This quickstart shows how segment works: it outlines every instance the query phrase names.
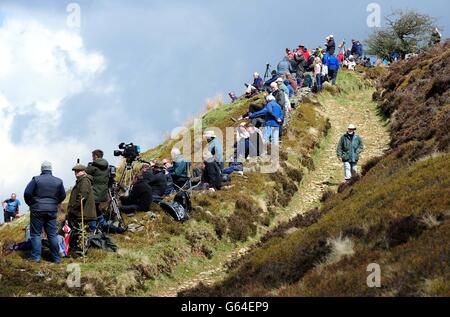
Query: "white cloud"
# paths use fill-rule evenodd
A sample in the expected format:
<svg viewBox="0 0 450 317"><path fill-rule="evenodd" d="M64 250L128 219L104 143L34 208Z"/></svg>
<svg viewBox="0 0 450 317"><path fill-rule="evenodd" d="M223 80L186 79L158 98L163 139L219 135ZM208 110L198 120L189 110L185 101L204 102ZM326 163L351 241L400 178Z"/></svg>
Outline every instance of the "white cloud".
<svg viewBox="0 0 450 317"><path fill-rule="evenodd" d="M33 175L39 174L41 161L48 160L53 163L55 175L63 178L67 187L72 185L73 179L70 168L80 154L90 153L90 147L74 137L65 137L58 130L63 109L62 105L66 99L90 89L96 85L95 81L106 68L105 58L99 53L88 51L83 44L83 40L79 34L65 29L53 30L34 20L15 18L8 18L0 28L0 145L2 151L0 158L0 195L3 200L11 192L16 192L21 196L24 188ZM21 115L29 118L20 134L20 140L12 141L12 135L17 132L14 123ZM115 90L113 86L100 87L104 93L111 93Z"/></svg>

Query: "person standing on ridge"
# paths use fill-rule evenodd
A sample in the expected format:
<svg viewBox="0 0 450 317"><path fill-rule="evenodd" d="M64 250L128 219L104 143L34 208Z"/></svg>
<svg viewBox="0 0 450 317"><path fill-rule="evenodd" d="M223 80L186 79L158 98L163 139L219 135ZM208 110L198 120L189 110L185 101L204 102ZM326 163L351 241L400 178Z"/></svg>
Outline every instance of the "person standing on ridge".
<svg viewBox="0 0 450 317"><path fill-rule="evenodd" d="M357 175L357 166L359 159L360 154L363 152L364 148L363 140L360 136L356 134L356 126L350 123L347 133L342 136L337 146L337 155L340 160L344 163L344 174L346 182L350 181L351 178Z"/></svg>
<svg viewBox="0 0 450 317"><path fill-rule="evenodd" d="M34 177L27 186L24 193L25 202L30 206L30 233L32 249L31 254L30 261L39 262L41 258L42 246L42 229L44 228L50 245L51 257L52 262L58 264L61 260L59 252L59 248L57 234L57 218L58 206L63 202L66 197L66 193L63 184L62 180L52 175L52 166L50 162L44 162L41 166L41 175Z"/></svg>
<svg viewBox="0 0 450 317"><path fill-rule="evenodd" d="M335 42L334 37L333 35L328 35L330 36L326 37L326 42L325 44L326 48L326 52L328 53L335 52L336 46Z"/></svg>
<svg viewBox="0 0 450 317"><path fill-rule="evenodd" d="M326 64L328 69L328 74L329 78L332 82L333 85L336 85L336 82L338 73L340 66L340 64L338 58L335 56L334 51L331 51L330 54L326 60Z"/></svg>
<svg viewBox="0 0 450 317"><path fill-rule="evenodd" d="M86 173L93 177L93 190L94 194L96 211L99 224L103 226L107 224L103 217L102 206L103 204L107 203L109 199L108 194L109 172L109 163L103 157L105 153L101 150L96 149L92 153L92 158L93 162L89 163L86 169Z"/></svg>
<svg viewBox="0 0 450 317"><path fill-rule="evenodd" d="M89 226L88 230L90 234L94 234L96 230L97 224L96 222L97 218L95 203L95 194L92 186L94 178L86 173L86 167L78 163L72 170L76 178L76 183L72 190L68 206L68 211L69 223L80 223L83 211L83 220ZM81 208L83 203L83 209Z"/></svg>

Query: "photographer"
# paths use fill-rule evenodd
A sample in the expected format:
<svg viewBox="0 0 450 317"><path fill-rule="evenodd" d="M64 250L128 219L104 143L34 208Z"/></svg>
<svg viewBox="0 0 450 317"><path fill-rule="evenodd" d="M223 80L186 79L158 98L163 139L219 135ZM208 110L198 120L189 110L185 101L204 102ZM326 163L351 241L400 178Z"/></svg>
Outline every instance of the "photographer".
<svg viewBox="0 0 450 317"><path fill-rule="evenodd" d="M147 180L142 176L144 175L139 175L131 191L129 196L125 197L119 197L122 204L120 208L120 212L127 214L132 214L138 212L144 212L148 211L150 206L152 202L152 189L149 185Z"/></svg>
<svg viewBox="0 0 450 317"><path fill-rule="evenodd" d="M164 167L161 163L157 163L143 173L143 177L149 186L151 187L152 193L151 197L153 202L159 203L165 195L167 188L167 179L164 171Z"/></svg>
<svg viewBox="0 0 450 317"><path fill-rule="evenodd" d="M108 201L108 193L109 171L109 163L103 157L105 153L101 150L94 150L92 153L92 158L93 162L89 163L88 167L86 169L86 174L93 176L93 190L94 194L97 217L102 218L103 214L99 205Z"/></svg>

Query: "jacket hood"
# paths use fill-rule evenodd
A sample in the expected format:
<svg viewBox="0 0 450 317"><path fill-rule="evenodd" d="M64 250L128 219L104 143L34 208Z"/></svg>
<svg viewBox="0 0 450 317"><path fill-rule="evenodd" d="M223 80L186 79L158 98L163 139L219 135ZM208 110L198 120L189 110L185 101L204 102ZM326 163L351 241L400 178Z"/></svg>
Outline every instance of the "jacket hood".
<svg viewBox="0 0 450 317"><path fill-rule="evenodd" d="M92 185L94 179L91 175L87 174L83 176L77 178L77 182L82 179L86 177L87 178L88 178Z"/></svg>
<svg viewBox="0 0 450 317"><path fill-rule="evenodd" d="M104 170L108 169L109 165L109 163L104 159L102 158L97 160L92 163L92 166L94 166L100 169L100 170Z"/></svg>

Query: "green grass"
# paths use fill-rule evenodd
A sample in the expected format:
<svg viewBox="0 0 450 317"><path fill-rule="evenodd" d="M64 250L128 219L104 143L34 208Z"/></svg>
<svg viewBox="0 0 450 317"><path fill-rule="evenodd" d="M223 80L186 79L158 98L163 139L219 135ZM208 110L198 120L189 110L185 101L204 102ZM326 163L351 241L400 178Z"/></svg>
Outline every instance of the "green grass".
<svg viewBox="0 0 450 317"><path fill-rule="evenodd" d="M25 263L23 257L27 254L18 252L7 255L0 255L0 274L2 274L2 285L0 295L8 296L12 294L23 296L29 293L33 296L43 295L50 296L123 296L143 296L161 293L180 282L195 276L208 267L214 268L222 265L227 255L257 241L265 231L266 226L272 222L277 213L281 213L297 190L298 177L303 169L308 167L307 161L298 159L299 155L310 157L327 127L325 119L315 110L316 106L312 104L305 104L293 114L294 121L289 130L293 138L286 142L292 161L289 166L284 164L276 174L247 173L247 179L233 175L232 186L220 192L212 193L196 193L193 197L193 203L196 208L189 222L182 224L174 222L158 207L152 207L159 217L152 220L145 214L140 214L133 218L125 217L128 222L141 223L145 229L139 233L111 236L119 247L118 254L92 250L89 254L85 265L81 263L82 289L70 289L65 286L65 280L67 276L66 265L70 263L80 263L80 260L64 259L61 266L52 266L44 262L40 264ZM249 102L261 102L261 95L251 100L244 99L232 104L224 105L203 115L203 129L214 126L224 130L227 126L237 126L230 118L237 118L248 110ZM168 140L156 148L143 153L145 159L170 157L170 152L177 140ZM18 242L23 239L23 223L0 229L0 240L3 244L8 238ZM48 281L33 278L42 266L54 277ZM18 275L16 270L25 265L28 272ZM312 135L307 131L314 127L320 135ZM290 156L283 148L282 153L283 161ZM293 159L293 154L297 152L297 159Z"/></svg>
<svg viewBox="0 0 450 317"><path fill-rule="evenodd" d="M437 80L448 83L448 72L436 67L433 73L430 67L413 72L419 76L403 85L405 75L431 60L445 69L448 65L446 60L450 54L450 44L446 44L447 52L435 49L423 56L424 62L407 62L398 65L380 84L380 89L387 89L389 99L379 98L385 114L397 111L391 130L397 141L389 152L363 166L364 176L351 186L347 185L340 186L339 192L327 199L320 209L321 217L311 225L298 227L296 231L286 236L275 235L246 256L235 270L223 281L211 287L199 287L187 293L194 296L426 296L450 296L450 170L450 155L448 151L448 136L442 135L442 130L432 138L425 139L425 134L430 128L427 124L415 125L416 122L437 122L442 125L442 111L446 110L445 98L449 94ZM334 91L322 93L318 99L322 101L332 98L348 102L349 108L362 106L351 92L365 87L366 83L357 81L350 72L340 72L340 95ZM368 275L367 268L370 263L378 263L381 268L382 288L369 288L366 282ZM417 98L410 99L411 90L428 92L428 100L423 100L427 93L423 93ZM424 139L406 137L414 133L422 133ZM419 111L425 106L430 106L437 111ZM371 102L372 110L376 110L376 104ZM353 242L344 245L345 240Z"/></svg>

